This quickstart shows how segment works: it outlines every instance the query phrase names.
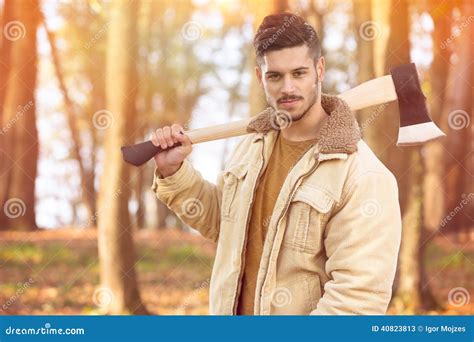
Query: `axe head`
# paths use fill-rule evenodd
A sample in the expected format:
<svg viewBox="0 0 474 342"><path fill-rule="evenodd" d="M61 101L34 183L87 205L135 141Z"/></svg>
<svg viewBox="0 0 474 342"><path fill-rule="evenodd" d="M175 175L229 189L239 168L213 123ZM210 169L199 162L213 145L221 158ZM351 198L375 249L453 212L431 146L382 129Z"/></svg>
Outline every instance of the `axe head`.
<svg viewBox="0 0 474 342"><path fill-rule="evenodd" d="M432 140L436 139L445 135L433 122L429 116L426 104L426 99L421 89L416 67L414 63L410 63L395 67L390 70L398 100L400 120L400 125L397 146L404 146L417 145Z"/></svg>

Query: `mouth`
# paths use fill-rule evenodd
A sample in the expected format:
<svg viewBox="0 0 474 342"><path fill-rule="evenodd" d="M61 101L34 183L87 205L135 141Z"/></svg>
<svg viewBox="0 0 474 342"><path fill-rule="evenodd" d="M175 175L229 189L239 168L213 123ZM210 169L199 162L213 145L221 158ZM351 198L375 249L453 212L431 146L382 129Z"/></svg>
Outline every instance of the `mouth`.
<svg viewBox="0 0 474 342"><path fill-rule="evenodd" d="M278 102L280 106L286 108L290 108L296 106L302 100L300 99L288 99L286 100L281 100Z"/></svg>

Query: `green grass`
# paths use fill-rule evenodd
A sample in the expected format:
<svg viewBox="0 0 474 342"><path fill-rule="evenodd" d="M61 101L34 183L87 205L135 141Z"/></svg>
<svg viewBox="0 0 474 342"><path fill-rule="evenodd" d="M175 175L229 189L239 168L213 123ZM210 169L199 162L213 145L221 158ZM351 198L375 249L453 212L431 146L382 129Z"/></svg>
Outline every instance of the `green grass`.
<svg viewBox="0 0 474 342"><path fill-rule="evenodd" d="M442 248L438 245L430 243L427 248L424 256L426 265L429 268L449 268L455 270L461 270L467 273L474 273L474 269L472 267L472 263L474 260L474 253L467 251L462 252L458 251L447 251Z"/></svg>
<svg viewBox="0 0 474 342"><path fill-rule="evenodd" d="M0 259L3 265L6 269L15 270L24 274L33 274L38 273L43 274L44 271L61 272L73 272L69 276L74 277L74 274L80 272L87 267L91 268L87 272L98 273L99 269L97 251L95 248L87 247L75 248L58 243L52 243L44 246L40 246L29 243L20 243L0 247Z"/></svg>
<svg viewBox="0 0 474 342"><path fill-rule="evenodd" d="M40 312L46 314L60 312L65 308L71 312L84 314L97 312L97 308L93 301L94 291L100 284L100 267L97 246L94 241L73 241L69 244L56 241L43 240L39 242L11 242L7 244L0 244L0 301L6 301L31 277L35 282L10 308L11 312ZM156 288L160 287L164 293L174 293L171 300L179 302L183 296L196 290L196 286L210 277L213 257L197 244L179 243L154 247L144 243L136 245L136 272L140 281L141 291L146 294L151 307L158 302Z"/></svg>
<svg viewBox="0 0 474 342"><path fill-rule="evenodd" d="M52 260L60 260L69 263L74 263L75 261L74 253L72 251L60 244L55 243L47 246L42 247L31 243L19 243L0 247L0 259L4 262L6 267L11 266L21 266L27 264L31 266L44 264Z"/></svg>
<svg viewBox="0 0 474 342"><path fill-rule="evenodd" d="M0 247L0 259L4 263L2 267L13 268L26 268L39 269L44 266L51 267L67 265L74 269L81 269L95 262L91 267L91 271L95 272L99 272L99 266L97 260L97 250L92 248L74 248L56 243L52 243L45 246L39 246L32 243L19 243ZM150 248L141 248L140 252L137 256L137 266L139 271L144 272L151 272L169 269L178 266L198 268L205 267L212 267L212 258L206 255L198 248L191 245L184 245L182 246L170 246L166 248L158 250Z"/></svg>
<svg viewBox="0 0 474 342"><path fill-rule="evenodd" d="M200 250L191 245L185 245L183 246L171 246L157 251L149 248L144 248L140 256L138 254L138 261L137 265L140 272L151 272L168 271L176 267L190 268L194 271L201 271L205 272L208 268L212 267L212 258L206 255Z"/></svg>

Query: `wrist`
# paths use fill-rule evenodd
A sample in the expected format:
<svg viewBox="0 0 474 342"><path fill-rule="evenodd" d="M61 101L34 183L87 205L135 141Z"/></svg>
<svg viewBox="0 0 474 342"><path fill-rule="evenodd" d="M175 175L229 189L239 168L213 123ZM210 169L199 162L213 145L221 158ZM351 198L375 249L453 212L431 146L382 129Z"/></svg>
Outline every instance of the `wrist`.
<svg viewBox="0 0 474 342"><path fill-rule="evenodd" d="M163 178L165 178L171 176L178 171L182 164L182 161L181 163L176 165L170 166L167 167L159 170L159 172Z"/></svg>

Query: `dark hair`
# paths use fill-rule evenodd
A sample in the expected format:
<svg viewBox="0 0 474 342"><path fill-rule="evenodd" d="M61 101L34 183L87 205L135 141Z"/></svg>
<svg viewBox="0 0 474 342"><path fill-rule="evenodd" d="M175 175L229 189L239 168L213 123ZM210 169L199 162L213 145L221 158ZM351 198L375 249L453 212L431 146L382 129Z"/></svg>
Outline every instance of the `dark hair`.
<svg viewBox="0 0 474 342"><path fill-rule="evenodd" d="M258 64L260 64L265 52L279 50L286 48L300 46L304 44L308 46L310 55L316 59L320 57L321 53L321 45L317 34L312 26L299 16L291 13L282 13L265 16L254 38L254 46Z"/></svg>

